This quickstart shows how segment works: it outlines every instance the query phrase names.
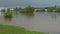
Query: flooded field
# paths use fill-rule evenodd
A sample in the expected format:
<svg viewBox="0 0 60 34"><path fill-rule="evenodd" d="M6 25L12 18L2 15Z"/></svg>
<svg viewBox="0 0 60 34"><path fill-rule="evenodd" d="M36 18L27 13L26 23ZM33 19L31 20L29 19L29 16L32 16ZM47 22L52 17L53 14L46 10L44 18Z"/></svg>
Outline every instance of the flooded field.
<svg viewBox="0 0 60 34"><path fill-rule="evenodd" d="M53 13L41 12L35 12L32 14L19 14L21 13L17 14L14 14L12 19L5 19L3 15L4 14L0 12L1 13L0 16L0 24L9 25L20 26L25 28L31 31L37 31L44 32L48 32L52 34L60 34L60 13Z"/></svg>

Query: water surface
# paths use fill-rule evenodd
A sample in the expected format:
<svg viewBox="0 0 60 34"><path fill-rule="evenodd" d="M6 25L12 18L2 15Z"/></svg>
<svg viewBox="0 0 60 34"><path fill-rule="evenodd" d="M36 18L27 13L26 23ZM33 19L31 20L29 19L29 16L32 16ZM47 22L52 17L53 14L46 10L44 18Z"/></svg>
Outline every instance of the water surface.
<svg viewBox="0 0 60 34"><path fill-rule="evenodd" d="M34 14L22 14L18 13L20 14L16 14L12 15L15 16L11 19L4 19L3 14L0 15L0 24L9 25L20 26L25 28L31 31L35 31L46 32L51 32L51 34L53 33L54 34L59 34L60 32L60 13L51 13L43 12L45 13L41 12L42 13L38 12L34 12Z"/></svg>

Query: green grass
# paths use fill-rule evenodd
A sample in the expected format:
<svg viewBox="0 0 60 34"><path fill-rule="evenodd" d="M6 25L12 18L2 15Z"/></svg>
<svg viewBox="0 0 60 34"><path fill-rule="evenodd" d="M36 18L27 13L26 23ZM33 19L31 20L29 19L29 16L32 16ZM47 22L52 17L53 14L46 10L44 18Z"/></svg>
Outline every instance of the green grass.
<svg viewBox="0 0 60 34"><path fill-rule="evenodd" d="M30 31L27 30L22 27L12 26L4 25L0 25L0 34L48 34L43 32L42 32Z"/></svg>

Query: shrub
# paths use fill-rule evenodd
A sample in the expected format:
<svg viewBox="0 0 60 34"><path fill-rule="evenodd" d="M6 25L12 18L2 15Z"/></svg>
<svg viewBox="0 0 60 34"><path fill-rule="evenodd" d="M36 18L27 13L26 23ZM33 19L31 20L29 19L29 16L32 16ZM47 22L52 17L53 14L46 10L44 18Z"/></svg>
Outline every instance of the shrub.
<svg viewBox="0 0 60 34"><path fill-rule="evenodd" d="M56 12L60 12L60 8L56 8L55 11Z"/></svg>
<svg viewBox="0 0 60 34"><path fill-rule="evenodd" d="M12 13L10 12L6 12L4 15L5 18L11 18L12 17Z"/></svg>
<svg viewBox="0 0 60 34"><path fill-rule="evenodd" d="M53 8L49 8L47 11L49 12L53 12Z"/></svg>
<svg viewBox="0 0 60 34"><path fill-rule="evenodd" d="M29 6L25 8L20 10L20 13L33 13L34 12L34 8L30 6Z"/></svg>
<svg viewBox="0 0 60 34"><path fill-rule="evenodd" d="M12 11L11 13L10 9L6 9L8 10L4 13L4 17L7 18L12 18Z"/></svg>

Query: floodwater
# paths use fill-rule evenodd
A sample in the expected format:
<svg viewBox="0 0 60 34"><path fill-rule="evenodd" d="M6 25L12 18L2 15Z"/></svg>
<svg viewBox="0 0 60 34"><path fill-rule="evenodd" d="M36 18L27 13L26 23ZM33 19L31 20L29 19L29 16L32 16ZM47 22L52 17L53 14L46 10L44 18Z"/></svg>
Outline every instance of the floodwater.
<svg viewBox="0 0 60 34"><path fill-rule="evenodd" d="M20 26L26 28L27 30L34 31L47 32L51 33L52 34L60 34L60 13L53 13L41 12L34 12L34 14L22 14L18 13L20 14L15 14L15 12L12 19L4 19L3 13L0 14L0 24L9 25Z"/></svg>

